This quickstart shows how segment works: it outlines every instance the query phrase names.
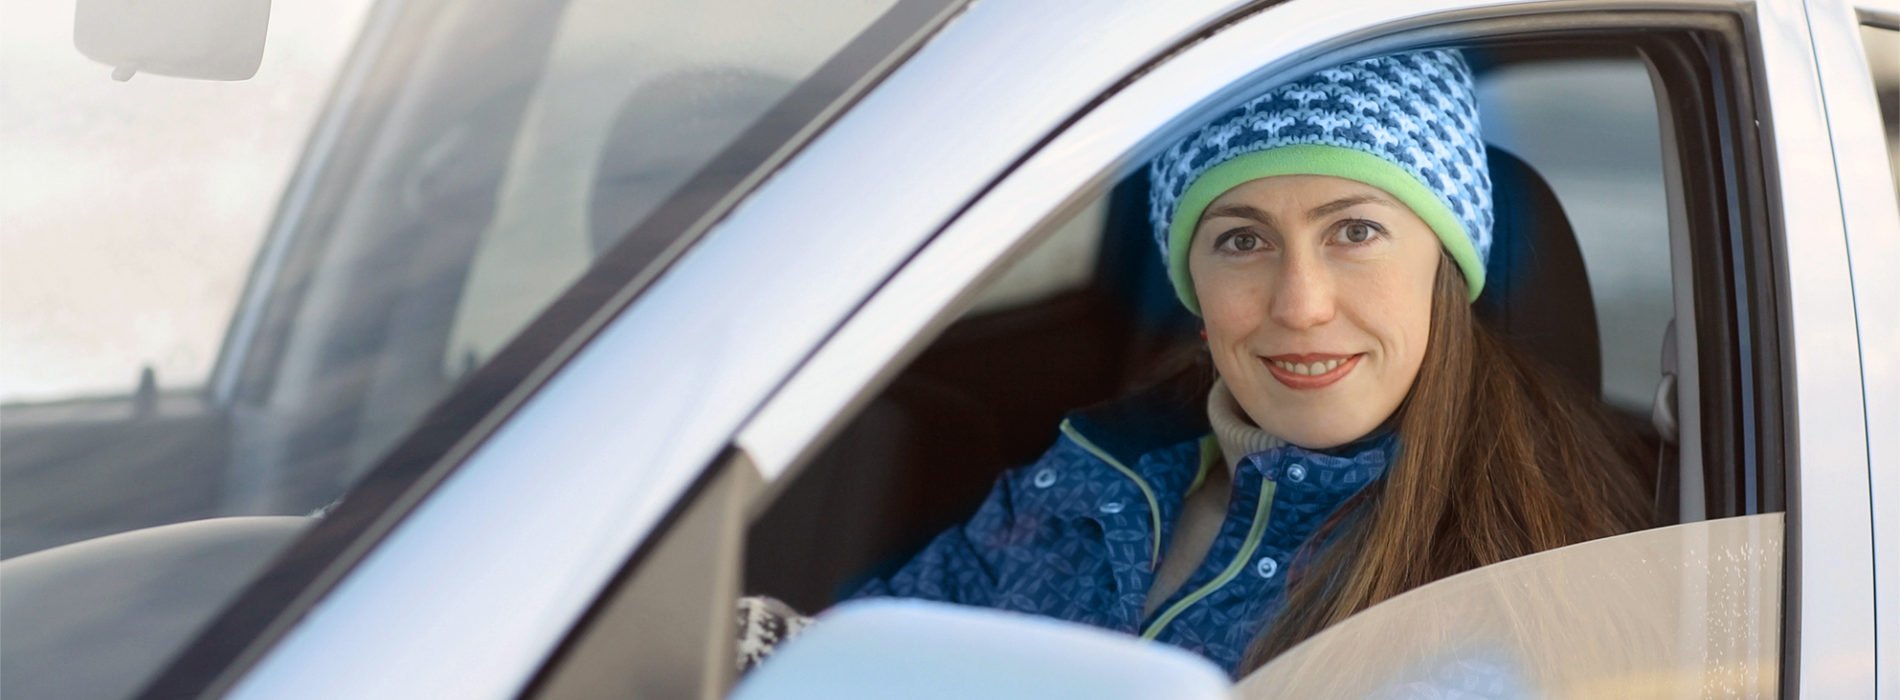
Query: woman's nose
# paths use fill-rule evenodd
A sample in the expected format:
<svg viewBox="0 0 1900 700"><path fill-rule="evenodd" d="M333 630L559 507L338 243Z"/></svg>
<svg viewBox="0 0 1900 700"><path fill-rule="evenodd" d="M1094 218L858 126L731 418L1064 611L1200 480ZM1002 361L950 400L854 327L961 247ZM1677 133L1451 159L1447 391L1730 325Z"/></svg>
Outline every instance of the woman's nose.
<svg viewBox="0 0 1900 700"><path fill-rule="evenodd" d="M1286 328L1299 330L1321 325L1332 320L1335 312L1335 292L1332 276L1322 263L1295 254L1288 258L1274 287L1270 307L1270 313L1274 321Z"/></svg>

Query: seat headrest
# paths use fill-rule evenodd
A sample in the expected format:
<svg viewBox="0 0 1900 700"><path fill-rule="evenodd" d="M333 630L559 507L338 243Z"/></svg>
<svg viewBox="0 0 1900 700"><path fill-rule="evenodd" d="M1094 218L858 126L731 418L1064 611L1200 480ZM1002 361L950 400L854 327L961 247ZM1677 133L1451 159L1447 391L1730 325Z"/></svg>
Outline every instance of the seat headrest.
<svg viewBox="0 0 1900 700"><path fill-rule="evenodd" d="M1486 288L1473 308L1489 327L1514 340L1517 346L1546 362L1595 395L1601 395L1602 374L1597 320L1590 283L1575 235L1550 185L1523 160L1491 144L1487 149L1495 212L1493 244L1486 267Z"/></svg>

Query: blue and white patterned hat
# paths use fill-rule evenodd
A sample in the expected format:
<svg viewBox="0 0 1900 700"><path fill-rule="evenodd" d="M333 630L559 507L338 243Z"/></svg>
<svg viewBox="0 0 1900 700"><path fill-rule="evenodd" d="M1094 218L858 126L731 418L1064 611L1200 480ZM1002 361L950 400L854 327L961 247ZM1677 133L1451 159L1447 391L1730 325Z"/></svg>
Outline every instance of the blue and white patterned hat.
<svg viewBox="0 0 1900 700"><path fill-rule="evenodd" d="M1304 174L1343 177L1381 188L1409 207L1434 230L1466 278L1471 300L1481 293L1493 222L1490 180L1470 69L1456 50L1428 50L1377 57L1344 64L1280 86L1233 109L1190 134L1151 163L1150 219L1177 294L1192 312L1201 313L1187 269L1187 247L1204 208L1232 187L1267 176Z"/></svg>

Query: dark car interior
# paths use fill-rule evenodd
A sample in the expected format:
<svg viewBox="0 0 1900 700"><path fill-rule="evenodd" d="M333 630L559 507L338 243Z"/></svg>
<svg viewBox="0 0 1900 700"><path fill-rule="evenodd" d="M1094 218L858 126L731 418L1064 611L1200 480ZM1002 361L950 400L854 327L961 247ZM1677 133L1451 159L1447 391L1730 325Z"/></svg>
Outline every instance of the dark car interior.
<svg viewBox="0 0 1900 700"><path fill-rule="evenodd" d="M774 596L803 611L816 612L839 600L868 577L892 571L937 533L967 518L1003 471L1031 462L1054 441L1059 418L1072 409L1116 397L1160 379L1155 369L1194 345L1198 321L1177 305L1152 245L1146 218L1148 180L1144 169L1123 180L1108 194L1108 216L1091 284L1025 306L969 316L954 324L857 415L753 524L747 538L744 591ZM1496 242L1489 259L1487 289L1475 309L1491 326L1586 390L1599 395L1602 382L1597 320L1588 278L1573 230L1548 182L1521 159L1493 145L1488 154L1496 193ZM1646 416L1627 415L1629 423L1657 453L1662 443ZM1670 486L1662 486L1657 501L1674 503Z"/></svg>

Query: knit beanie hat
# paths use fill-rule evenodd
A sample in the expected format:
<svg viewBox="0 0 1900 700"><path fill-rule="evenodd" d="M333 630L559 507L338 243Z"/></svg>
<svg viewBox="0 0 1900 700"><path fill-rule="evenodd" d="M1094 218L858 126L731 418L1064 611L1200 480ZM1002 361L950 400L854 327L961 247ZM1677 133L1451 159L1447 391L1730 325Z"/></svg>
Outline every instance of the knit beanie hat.
<svg viewBox="0 0 1900 700"><path fill-rule="evenodd" d="M1431 227L1465 276L1471 301L1482 291L1493 220L1491 188L1470 70L1457 50L1427 50L1371 58L1340 65L1275 88L1231 110L1191 134L1151 162L1150 220L1177 295L1192 313L1201 314L1187 266L1189 242L1205 208L1230 188L1264 177L1301 174L1340 177L1378 187L1407 206Z"/></svg>

